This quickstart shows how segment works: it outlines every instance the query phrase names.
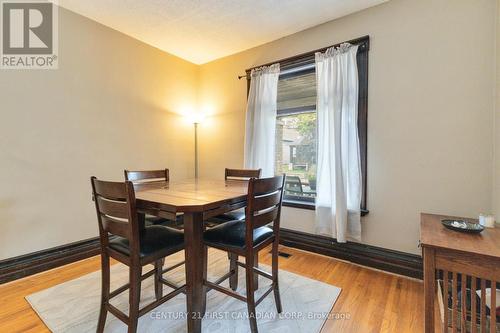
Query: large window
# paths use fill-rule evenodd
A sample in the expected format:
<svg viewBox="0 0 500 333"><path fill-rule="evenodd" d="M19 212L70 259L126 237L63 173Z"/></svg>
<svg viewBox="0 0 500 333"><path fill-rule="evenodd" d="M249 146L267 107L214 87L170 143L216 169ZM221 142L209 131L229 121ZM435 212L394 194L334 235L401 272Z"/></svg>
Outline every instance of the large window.
<svg viewBox="0 0 500 333"><path fill-rule="evenodd" d="M276 174L286 173L287 177L285 187L284 205L313 209L316 195L316 104L315 52L325 52L328 47L267 64L279 62L281 71L278 86L278 93L275 170ZM358 129L360 146L362 181L362 190L361 207L362 213L366 213L367 157L367 113L368 91L368 64L369 36L366 36L346 42L359 45L357 56L359 86L358 109ZM246 74L249 88L251 69L247 69Z"/></svg>
<svg viewBox="0 0 500 333"><path fill-rule="evenodd" d="M313 205L316 194L316 86L314 67L310 66L294 69L293 73L281 75L278 84L278 105L276 129L276 174L287 174L285 187L284 200L291 202L309 203Z"/></svg>

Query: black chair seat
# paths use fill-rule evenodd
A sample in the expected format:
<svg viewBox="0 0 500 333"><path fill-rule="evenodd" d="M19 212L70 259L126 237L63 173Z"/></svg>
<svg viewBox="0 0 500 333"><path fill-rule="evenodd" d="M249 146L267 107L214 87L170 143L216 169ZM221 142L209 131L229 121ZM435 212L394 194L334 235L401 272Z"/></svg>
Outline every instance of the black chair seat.
<svg viewBox="0 0 500 333"><path fill-rule="evenodd" d="M170 227L182 226L183 224L183 215L178 215L175 221L170 219L159 217L154 216L150 215L146 215L145 220L145 225L147 226L158 225Z"/></svg>
<svg viewBox="0 0 500 333"><path fill-rule="evenodd" d="M154 225L152 226L148 226L140 233L140 257L145 257L160 252L168 252L176 248L182 247L184 242L184 236L183 232L172 228ZM129 241L125 238L121 237L116 237L109 242L109 247L126 255L130 255Z"/></svg>
<svg viewBox="0 0 500 333"><path fill-rule="evenodd" d="M209 227L213 227L217 225L231 221L240 221L245 219L245 212L244 208L236 210L209 218L206 222Z"/></svg>
<svg viewBox="0 0 500 333"><path fill-rule="evenodd" d="M204 238L206 244L216 247L226 247L245 248L245 242L246 222L244 221L231 221L223 223L205 231ZM253 234L253 244L256 245L268 239L273 236L273 230L266 226L254 229Z"/></svg>
<svg viewBox="0 0 500 333"><path fill-rule="evenodd" d="M145 225L147 226L158 225L162 225L165 223L171 222L170 221L170 220L163 218L147 215L146 214L145 221Z"/></svg>
<svg viewBox="0 0 500 333"><path fill-rule="evenodd" d="M245 219L245 211L244 208L240 209L220 215L227 219L231 221L235 220L239 220L240 221Z"/></svg>

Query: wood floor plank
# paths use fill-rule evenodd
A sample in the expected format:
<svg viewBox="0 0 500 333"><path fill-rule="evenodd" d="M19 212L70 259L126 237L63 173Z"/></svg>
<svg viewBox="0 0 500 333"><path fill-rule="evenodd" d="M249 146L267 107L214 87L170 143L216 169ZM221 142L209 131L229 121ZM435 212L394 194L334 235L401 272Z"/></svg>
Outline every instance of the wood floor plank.
<svg viewBox="0 0 500 333"><path fill-rule="evenodd" d="M331 258L295 249L283 247L279 250L293 255L288 259L280 258L280 268L338 286L342 288L342 292L333 309L333 313L349 315L349 319L327 320L321 333L332 332L423 332L423 285L421 281L374 270ZM262 263L269 264L271 255L267 254L260 259Z"/></svg>
<svg viewBox="0 0 500 333"><path fill-rule="evenodd" d="M323 328L321 333L338 332L423 332L423 283L419 281L367 268L328 257L282 246L279 250L293 255L289 258L279 257L280 268L285 270L340 287L342 291L340 296ZM24 298L28 295L100 269L100 257L93 257L88 259L9 283L0 286L0 332L50 332ZM267 250L262 250L259 260L261 263L271 265L271 257ZM210 256L210 261L227 261L227 256L222 251ZM283 303L285 312L287 305Z"/></svg>

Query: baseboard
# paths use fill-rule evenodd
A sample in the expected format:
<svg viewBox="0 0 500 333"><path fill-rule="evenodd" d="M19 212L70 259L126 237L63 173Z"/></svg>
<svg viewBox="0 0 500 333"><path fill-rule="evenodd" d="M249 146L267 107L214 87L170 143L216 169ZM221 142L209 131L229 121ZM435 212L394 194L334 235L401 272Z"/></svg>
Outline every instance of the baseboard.
<svg viewBox="0 0 500 333"><path fill-rule="evenodd" d="M287 229L280 229L280 243L286 246L292 247L320 254L379 269L415 278L422 279L423 275L423 268L421 256L353 242L341 243L337 243L333 238L325 237Z"/></svg>
<svg viewBox="0 0 500 333"><path fill-rule="evenodd" d="M100 253L100 244L99 237L88 239L48 249L39 251L0 261L0 284L1 284L31 275L74 262L94 256Z"/></svg>
<svg viewBox="0 0 500 333"><path fill-rule="evenodd" d="M342 244L336 243L333 238L315 235L287 229L280 229L280 242L284 245L349 261L355 263L407 276L422 279L423 273L421 256L382 248L353 242L349 242ZM99 237L80 241L0 261L0 284L38 273L64 265L94 256L100 253L100 246Z"/></svg>

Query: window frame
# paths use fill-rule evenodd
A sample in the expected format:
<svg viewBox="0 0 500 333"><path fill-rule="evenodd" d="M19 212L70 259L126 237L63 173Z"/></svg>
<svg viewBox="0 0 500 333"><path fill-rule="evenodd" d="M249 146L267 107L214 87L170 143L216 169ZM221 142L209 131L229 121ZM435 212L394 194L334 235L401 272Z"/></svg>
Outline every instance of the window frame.
<svg viewBox="0 0 500 333"><path fill-rule="evenodd" d="M367 206L367 151L368 107L368 72L370 41L369 35L315 50L262 65L253 67L246 70L247 88L247 99L250 87L250 74L252 69L279 63L281 71L309 65L315 62L315 52L325 52L328 48L337 47L344 43L348 43L359 46L356 57L357 61L359 89L358 96L358 133L360 148L360 153L362 181L361 211L363 216L368 213ZM282 205L299 208L315 210L314 204L308 204L304 202L284 201ZM305 108L297 108L296 113L307 111L305 110L297 110ZM291 109L285 109L286 113L289 113Z"/></svg>

